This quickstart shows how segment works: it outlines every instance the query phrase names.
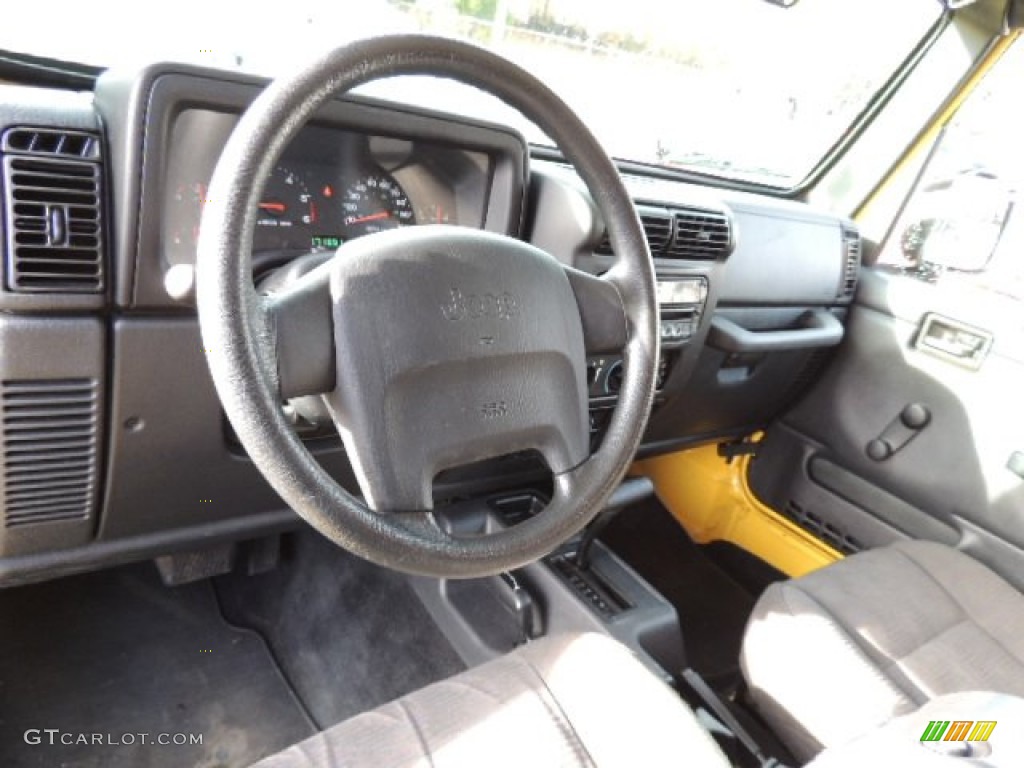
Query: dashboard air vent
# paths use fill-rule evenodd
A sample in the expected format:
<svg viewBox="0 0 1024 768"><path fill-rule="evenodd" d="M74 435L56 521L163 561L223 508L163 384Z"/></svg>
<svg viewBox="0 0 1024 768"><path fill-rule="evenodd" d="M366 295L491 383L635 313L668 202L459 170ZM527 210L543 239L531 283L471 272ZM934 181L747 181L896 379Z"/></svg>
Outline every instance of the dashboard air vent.
<svg viewBox="0 0 1024 768"><path fill-rule="evenodd" d="M103 259L103 225L101 171L99 163L7 154L3 159L5 204L7 225L6 286L9 291L31 293L98 293L104 290Z"/></svg>
<svg viewBox="0 0 1024 768"><path fill-rule="evenodd" d="M3 135L2 151L9 153L20 153L44 156L98 160L100 156L100 142L96 135L84 132L39 128L28 128L20 127L10 129Z"/></svg>
<svg viewBox="0 0 1024 768"><path fill-rule="evenodd" d="M1 387L3 437L2 441L4 524L8 528L35 523L88 518L93 503L98 444L98 405L97 382L91 379L4 381Z"/></svg>
<svg viewBox="0 0 1024 768"><path fill-rule="evenodd" d="M856 290L861 264L862 247L860 234L856 229L844 226L842 231L843 247L843 270L838 294L839 298L852 298Z"/></svg>
<svg viewBox="0 0 1024 768"><path fill-rule="evenodd" d="M641 220L652 254L657 254L662 252L668 244L672 231L672 218L666 213L641 213Z"/></svg>
<svg viewBox="0 0 1024 768"><path fill-rule="evenodd" d="M714 260L728 256L732 248L732 235L730 218L724 212L698 209L683 209L675 212L675 234L664 256L669 258L703 260Z"/></svg>
<svg viewBox="0 0 1024 768"><path fill-rule="evenodd" d="M649 210L640 209L639 213L641 221L650 250L653 255L659 255L667 245L670 239L672 230L672 219L667 211ZM607 231L596 249L597 253L612 254L612 249Z"/></svg>

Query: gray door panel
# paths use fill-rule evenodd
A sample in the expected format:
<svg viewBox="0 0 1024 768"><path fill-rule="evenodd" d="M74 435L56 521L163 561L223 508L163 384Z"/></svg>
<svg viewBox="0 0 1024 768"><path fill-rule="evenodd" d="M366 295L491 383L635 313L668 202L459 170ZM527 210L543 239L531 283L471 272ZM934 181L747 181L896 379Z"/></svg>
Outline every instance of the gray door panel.
<svg viewBox="0 0 1024 768"><path fill-rule="evenodd" d="M857 302L848 320L846 340L825 375L803 401L772 428L750 476L756 492L777 509L787 504L810 505L814 515L854 541L852 549L875 546L902 536L933 539L965 547L1004 572L1011 567L1024 574L1024 480L1009 467L1014 452L1024 452L1024 319L1020 303L976 300L957 290L956 281L940 286L865 269ZM938 312L957 321L992 332L994 343L977 371L914 347L922 319L930 312ZM928 417L926 427L909 430L899 417L911 405L924 407ZM900 447L886 459L868 447L881 437Z"/></svg>
<svg viewBox="0 0 1024 768"><path fill-rule="evenodd" d="M873 547L903 536L948 542L979 558L1024 590L1024 165L1021 152L1020 74L1024 63L1024 40L1015 42L944 126L928 159L880 249L870 249L874 266L863 271L843 344L829 369L807 397L771 428L750 473L755 492L770 505L848 551Z"/></svg>

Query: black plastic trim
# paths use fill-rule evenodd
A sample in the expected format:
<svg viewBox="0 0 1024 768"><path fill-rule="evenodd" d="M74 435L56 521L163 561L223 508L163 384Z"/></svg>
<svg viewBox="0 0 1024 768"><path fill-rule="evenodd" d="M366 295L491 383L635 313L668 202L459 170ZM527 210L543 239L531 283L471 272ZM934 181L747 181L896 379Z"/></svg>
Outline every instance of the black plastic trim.
<svg viewBox="0 0 1024 768"><path fill-rule="evenodd" d="M302 526L302 521L291 511L287 509L238 517L196 526L159 531L129 538L91 543L75 548L0 559L0 587L8 587L50 579L148 559L158 556L200 547L207 548L216 544L244 540L294 529Z"/></svg>
<svg viewBox="0 0 1024 768"><path fill-rule="evenodd" d="M9 51L0 51L0 79L29 83L36 85L66 89L91 89L104 68L62 60Z"/></svg>

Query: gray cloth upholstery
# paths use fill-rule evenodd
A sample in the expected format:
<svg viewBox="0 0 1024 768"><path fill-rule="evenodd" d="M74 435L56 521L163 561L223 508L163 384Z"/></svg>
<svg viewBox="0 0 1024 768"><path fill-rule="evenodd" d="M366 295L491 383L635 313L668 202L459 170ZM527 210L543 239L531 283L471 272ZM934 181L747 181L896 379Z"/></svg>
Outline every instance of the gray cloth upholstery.
<svg viewBox="0 0 1024 768"><path fill-rule="evenodd" d="M373 711L359 715L257 764L258 768L598 768L618 768L676 764L702 768L727 768L729 764L714 742L675 693L643 667L623 646L599 634L557 636L540 640L499 659L423 689Z"/></svg>
<svg viewBox="0 0 1024 768"><path fill-rule="evenodd" d="M983 565L946 545L910 541L856 555L801 578L771 586L757 603L746 630L740 662L756 707L798 758L809 759L823 748L845 743L942 695L965 691L992 691L1024 696L1024 596Z"/></svg>

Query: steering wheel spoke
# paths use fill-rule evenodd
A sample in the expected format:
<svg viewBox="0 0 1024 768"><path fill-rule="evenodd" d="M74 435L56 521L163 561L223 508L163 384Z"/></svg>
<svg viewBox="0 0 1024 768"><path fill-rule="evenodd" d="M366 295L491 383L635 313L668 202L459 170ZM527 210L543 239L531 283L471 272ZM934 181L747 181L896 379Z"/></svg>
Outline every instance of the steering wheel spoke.
<svg viewBox="0 0 1024 768"><path fill-rule="evenodd" d="M564 267L573 290L582 321L585 348L588 355L618 352L625 346L628 339L628 330L626 310L618 286L611 280L595 276L570 267Z"/></svg>
<svg viewBox="0 0 1024 768"><path fill-rule="evenodd" d="M273 338L280 394L283 399L327 393L335 388L336 367L329 278L330 272L329 262L320 266L265 298L264 304Z"/></svg>

